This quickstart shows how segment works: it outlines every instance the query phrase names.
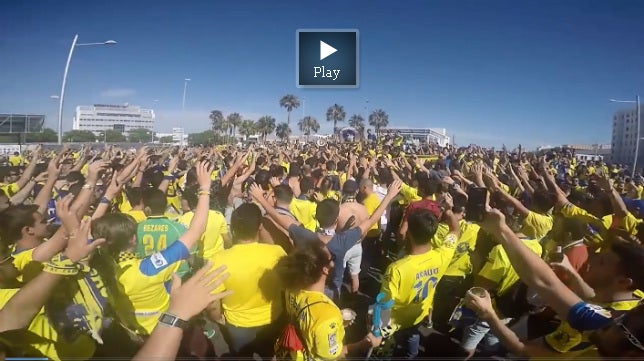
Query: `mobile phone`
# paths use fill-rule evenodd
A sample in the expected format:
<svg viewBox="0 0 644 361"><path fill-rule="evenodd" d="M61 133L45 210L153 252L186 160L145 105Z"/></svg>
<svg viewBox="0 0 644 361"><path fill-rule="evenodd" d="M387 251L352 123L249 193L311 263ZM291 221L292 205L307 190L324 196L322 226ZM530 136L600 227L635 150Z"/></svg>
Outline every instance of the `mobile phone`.
<svg viewBox="0 0 644 361"><path fill-rule="evenodd" d="M475 187L468 190L468 198L466 206L465 217L466 221L477 222L481 222L484 220L486 213L486 205L488 194L488 189L483 187Z"/></svg>

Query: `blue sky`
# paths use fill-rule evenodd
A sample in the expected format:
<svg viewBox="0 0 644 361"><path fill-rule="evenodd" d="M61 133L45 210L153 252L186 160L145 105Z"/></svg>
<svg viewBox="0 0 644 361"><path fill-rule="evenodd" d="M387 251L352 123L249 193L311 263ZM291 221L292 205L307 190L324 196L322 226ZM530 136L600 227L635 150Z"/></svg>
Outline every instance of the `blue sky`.
<svg viewBox="0 0 644 361"><path fill-rule="evenodd" d="M115 39L119 45L76 48L66 91L65 128L69 130L75 105L125 102L154 108L157 113L157 131L168 132L174 126L183 126L189 132L207 129L209 110L236 111L253 120L267 113L285 122L287 113L277 105L280 97L290 92L306 99L306 108L293 111L296 121L305 113L316 117L327 131L332 127L325 120L325 109L334 103L343 104L348 116L381 107L389 113L391 126L427 126L448 129L458 144L519 145L532 147L546 144L610 142L611 116L621 105L607 102L609 98L631 99L644 91L644 1L551 1L391 1L368 0L336 1L122 1L0 1L0 112L46 113L48 126L55 127L57 104L48 97L59 93L66 56L74 34L78 33L80 43ZM360 89L298 89L295 85L295 31L299 28L356 28L361 31ZM185 113L180 110L184 78L190 78Z"/></svg>

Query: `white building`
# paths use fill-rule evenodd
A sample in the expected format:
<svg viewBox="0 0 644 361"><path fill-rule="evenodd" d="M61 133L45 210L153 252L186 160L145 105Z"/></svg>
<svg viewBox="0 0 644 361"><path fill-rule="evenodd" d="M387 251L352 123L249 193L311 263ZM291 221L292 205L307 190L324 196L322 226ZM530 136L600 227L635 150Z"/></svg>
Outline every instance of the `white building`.
<svg viewBox="0 0 644 361"><path fill-rule="evenodd" d="M637 110L635 109L622 110L615 113L613 117L613 127L611 149L611 160L616 163L630 165L632 166L634 159L637 139L642 136L641 129L639 137L637 134ZM638 164L642 166L642 147L639 148Z"/></svg>
<svg viewBox="0 0 644 361"><path fill-rule="evenodd" d="M101 131L112 129L120 130L127 134L131 129L142 128L153 130L154 126L155 116L153 109L145 109L138 106L128 105L107 105L97 104L92 106L77 106L75 115L73 121L73 130L88 130L97 133Z"/></svg>
<svg viewBox="0 0 644 361"><path fill-rule="evenodd" d="M406 138L410 138L412 140L417 140L421 142L433 143L437 143L439 146L444 147L450 144L451 140L450 136L448 136L445 128L410 128L404 127L394 128L388 127L383 129L383 131L390 132L394 132L399 131L402 136Z"/></svg>

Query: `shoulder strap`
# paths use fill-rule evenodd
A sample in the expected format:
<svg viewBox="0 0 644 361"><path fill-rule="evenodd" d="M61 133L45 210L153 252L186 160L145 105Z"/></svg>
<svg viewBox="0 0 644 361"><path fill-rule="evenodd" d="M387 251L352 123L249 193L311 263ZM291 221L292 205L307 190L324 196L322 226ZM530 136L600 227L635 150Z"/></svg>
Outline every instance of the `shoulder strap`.
<svg viewBox="0 0 644 361"><path fill-rule="evenodd" d="M307 305L300 310L297 314L294 320L291 321L299 339L304 349L308 354L309 350L309 349L306 343L306 339L304 338L301 330L299 326L299 319L303 312L307 309L316 304L323 303L327 303L324 301L318 301Z"/></svg>

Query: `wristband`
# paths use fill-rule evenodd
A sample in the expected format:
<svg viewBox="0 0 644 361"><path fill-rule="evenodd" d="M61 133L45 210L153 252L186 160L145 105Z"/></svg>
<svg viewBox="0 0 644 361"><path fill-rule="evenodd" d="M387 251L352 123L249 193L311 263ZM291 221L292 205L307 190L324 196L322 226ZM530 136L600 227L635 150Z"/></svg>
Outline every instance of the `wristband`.
<svg viewBox="0 0 644 361"><path fill-rule="evenodd" d="M100 203L109 204L111 203L111 200L104 196L100 199Z"/></svg>
<svg viewBox="0 0 644 361"><path fill-rule="evenodd" d="M210 194L210 191L199 191L198 194L198 196L206 195L210 196L211 192Z"/></svg>
<svg viewBox="0 0 644 361"><path fill-rule="evenodd" d="M82 187L82 189L87 189L91 190L95 188L95 185L88 184L84 184Z"/></svg>
<svg viewBox="0 0 644 361"><path fill-rule="evenodd" d="M164 178L164 180L168 180L170 181L175 180L175 176L171 174L169 175L164 176L163 180Z"/></svg>

